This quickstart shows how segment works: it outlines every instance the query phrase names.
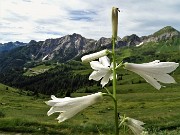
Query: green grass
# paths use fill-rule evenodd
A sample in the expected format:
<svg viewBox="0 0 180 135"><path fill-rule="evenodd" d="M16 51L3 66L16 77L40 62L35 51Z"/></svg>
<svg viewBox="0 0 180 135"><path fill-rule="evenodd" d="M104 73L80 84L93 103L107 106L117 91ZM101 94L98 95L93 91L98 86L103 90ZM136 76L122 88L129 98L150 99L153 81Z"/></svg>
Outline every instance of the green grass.
<svg viewBox="0 0 180 135"><path fill-rule="evenodd" d="M120 62L125 58L131 56L133 52L132 53L132 49L124 47L126 48L124 49L118 49L121 51L117 51L117 55L116 53L117 57L118 55L117 59L118 57L117 61Z"/></svg>
<svg viewBox="0 0 180 135"><path fill-rule="evenodd" d="M22 75L29 76L34 76L45 72L49 70L50 69L55 67L55 65L49 65L41 64L43 65L39 65L32 68L27 69L27 71Z"/></svg>
<svg viewBox="0 0 180 135"><path fill-rule="evenodd" d="M81 112L74 117L62 123L58 123L55 119L58 115L58 113L52 115L48 117L46 114L50 107L43 102L51 98L43 95L39 95L39 97L34 97L31 92L24 91L16 89L0 84L0 134L3 133L13 134L17 133L32 134L36 135L41 134L59 134L64 135L68 134L77 135L82 135L86 134L93 135L97 135L101 133L105 135L111 135L114 133L113 108L113 103L111 99L107 97L104 98L103 102L94 105ZM148 84L144 82L139 83L138 79L140 79L139 77L129 73L125 73L122 80L118 81L117 91L118 95L118 110L120 114L128 116L142 121L146 123L145 128L153 135L178 135L180 132L180 91L179 92L180 86L179 84L172 85L168 85L167 87L160 90L156 90ZM89 87L90 92L93 91L105 91L99 86ZM73 93L72 96L74 97L86 95L89 93L82 93L83 91L80 93ZM128 130L124 133L123 129L121 129L121 135L132 135L131 131ZM175 76L177 82L180 82L180 76ZM131 79L134 79L133 85ZM110 91L112 86L109 86Z"/></svg>

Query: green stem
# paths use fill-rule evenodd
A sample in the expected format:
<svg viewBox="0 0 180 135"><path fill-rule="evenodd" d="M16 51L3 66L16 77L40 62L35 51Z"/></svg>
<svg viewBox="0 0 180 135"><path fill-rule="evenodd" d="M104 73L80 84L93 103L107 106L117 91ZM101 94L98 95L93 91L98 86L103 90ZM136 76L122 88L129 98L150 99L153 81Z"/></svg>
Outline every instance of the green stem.
<svg viewBox="0 0 180 135"><path fill-rule="evenodd" d="M115 135L119 135L119 130L118 125L119 127L118 122L118 117L117 106L117 102L116 87L116 63L115 48L115 44L116 38L114 37L112 37L112 51L113 65L113 96L115 101L114 102L114 108L115 122Z"/></svg>
<svg viewBox="0 0 180 135"><path fill-rule="evenodd" d="M112 95L112 94L103 93L103 96L108 96L112 98L115 103L116 101Z"/></svg>
<svg viewBox="0 0 180 135"><path fill-rule="evenodd" d="M104 88L110 96L111 95L112 95L108 88L104 87Z"/></svg>

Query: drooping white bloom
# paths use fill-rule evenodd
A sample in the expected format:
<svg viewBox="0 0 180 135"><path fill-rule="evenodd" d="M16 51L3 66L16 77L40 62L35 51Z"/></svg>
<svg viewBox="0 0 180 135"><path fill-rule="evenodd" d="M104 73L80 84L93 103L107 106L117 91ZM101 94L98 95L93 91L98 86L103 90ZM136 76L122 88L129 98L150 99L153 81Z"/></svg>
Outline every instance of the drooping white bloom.
<svg viewBox="0 0 180 135"><path fill-rule="evenodd" d="M140 135L145 134L144 130L143 132L144 129L145 128L141 126L145 124L144 122L131 118L127 117L126 116L124 123L126 125L130 128L135 135ZM147 134L147 131L146 133Z"/></svg>
<svg viewBox="0 0 180 135"><path fill-rule="evenodd" d="M86 55L81 58L82 62L89 62L104 56L108 55L110 52L110 51L106 49L95 53L94 53L87 55Z"/></svg>
<svg viewBox="0 0 180 135"><path fill-rule="evenodd" d="M137 64L131 63L127 63L123 64L126 66L124 68L131 71L136 73L142 77L149 83L154 87L159 90L161 87L161 86L158 82L158 81L164 83L175 83L175 82L174 78L169 75L168 73L170 73L176 69L179 65L179 63L171 62L160 62L159 60L155 60L155 61L149 63Z"/></svg>
<svg viewBox="0 0 180 135"><path fill-rule="evenodd" d="M91 61L90 64L92 68L93 70L94 68L94 70L89 77L89 80L94 79L92 80L99 81L102 77L101 84L103 88L109 81L110 80L114 79L113 78L113 75L112 70L113 64L110 65L110 59L106 56L99 58L99 61Z"/></svg>
<svg viewBox="0 0 180 135"><path fill-rule="evenodd" d="M102 100L103 98L101 91L97 93L81 97L72 98L68 97L62 98L57 98L53 95L50 97L53 99L46 102L45 102L47 105L52 106L48 112L47 113L48 116L56 112L60 112L60 114L57 119L60 120L57 122L62 122L74 116L75 115L79 112L91 105L96 103Z"/></svg>

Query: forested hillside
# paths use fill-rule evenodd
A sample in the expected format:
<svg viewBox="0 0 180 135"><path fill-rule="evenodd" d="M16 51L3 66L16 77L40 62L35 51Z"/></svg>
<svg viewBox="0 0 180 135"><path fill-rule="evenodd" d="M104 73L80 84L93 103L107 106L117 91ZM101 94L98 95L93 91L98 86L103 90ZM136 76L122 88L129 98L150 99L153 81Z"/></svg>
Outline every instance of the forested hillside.
<svg viewBox="0 0 180 135"><path fill-rule="evenodd" d="M55 63L52 61L46 61L42 63L35 64L30 68L22 70L12 70L5 73L1 73L0 81L5 84L26 90L33 91L36 96L38 93L51 94L55 93L61 95L70 95L70 93L75 91L81 88L88 93L88 87L93 86L100 87L98 83L94 81L89 81L88 79L89 75L92 71L89 65L81 63L80 56L74 60L69 61L64 63ZM154 42L148 42L138 47L134 46L126 47L122 47L117 49L117 58L120 64L121 61L126 62L140 63L149 62L154 60L169 61L173 61L178 63L180 60L180 38L174 38L166 41ZM41 70L41 68L36 71L35 75L32 69L40 65L44 65L46 67L50 66L47 71L38 73L38 70ZM126 75L132 73L125 73L128 72L122 69L118 73L121 75L118 79L120 83ZM179 68L175 71L174 76L180 76L180 70ZM143 81L138 79L134 82ZM132 83L131 81L129 82L122 82L125 83Z"/></svg>
<svg viewBox="0 0 180 135"><path fill-rule="evenodd" d="M98 82L88 80L89 74L93 71L88 64L83 64L80 59L85 53L75 57L73 59L63 62L56 61L55 59L49 60L38 60L32 59L29 55L33 53L38 53L42 46L41 47L42 42L31 41L30 46L20 47L15 49L5 54L1 54L0 61L1 64L0 69L0 82L7 85L34 92L35 96L40 93L47 94L52 94L65 95L69 96L73 91L79 90L88 92L92 92L91 87L98 88L99 84ZM119 43L127 44L124 46L120 46L116 48L117 54L117 59L120 63L121 61L125 62L138 63L150 62L155 60L166 61L171 61L179 63L180 59L180 33L171 27L166 27L149 36L145 37L138 38L137 36L133 35L125 37L117 42L117 47ZM118 82L120 85L121 83L125 84L137 82L144 82L140 79L130 78L129 81L123 81L130 73L122 69L118 70L119 75ZM102 38L99 42L103 43L102 49L110 47L109 40ZM174 72L175 79L179 75L180 69L179 68ZM90 53L96 51L93 50L88 52ZM111 86L111 82L107 85ZM80 37L80 35L74 35ZM85 41L84 37L82 41ZM96 50L100 48L98 46ZM93 45L96 46L96 44Z"/></svg>

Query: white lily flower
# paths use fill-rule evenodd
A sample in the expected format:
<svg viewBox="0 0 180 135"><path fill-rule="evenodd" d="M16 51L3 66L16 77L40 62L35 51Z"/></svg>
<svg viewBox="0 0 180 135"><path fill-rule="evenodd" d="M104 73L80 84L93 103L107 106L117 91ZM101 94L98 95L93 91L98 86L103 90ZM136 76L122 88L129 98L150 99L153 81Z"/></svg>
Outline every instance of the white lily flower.
<svg viewBox="0 0 180 135"><path fill-rule="evenodd" d="M89 62L104 56L108 55L110 52L110 51L106 49L95 53L94 53L87 55L86 55L81 58L82 62Z"/></svg>
<svg viewBox="0 0 180 135"><path fill-rule="evenodd" d="M113 64L110 65L110 59L106 56L99 58L99 61L91 61L90 64L92 68L93 70L94 68L94 70L89 77L89 80L94 79L92 80L99 81L102 77L103 79L101 80L101 84L103 88L109 81L110 80L114 79L113 78L113 75L112 70Z"/></svg>
<svg viewBox="0 0 180 135"><path fill-rule="evenodd" d="M60 112L60 114L57 119L60 120L57 122L62 122L74 116L75 115L79 112L91 105L96 103L102 100L103 98L101 91L97 93L81 97L72 98L68 97L62 98L57 98L53 95L50 97L53 99L46 102L45 102L47 105L52 106L48 112L47 113L48 116L56 112Z"/></svg>
<svg viewBox="0 0 180 135"><path fill-rule="evenodd" d="M172 77L167 73L170 73L176 69L179 65L179 63L171 62L160 62L159 60L155 60L155 61L149 63L137 64L131 63L127 63L123 64L126 66L124 68L131 71L136 73L142 77L149 83L154 87L159 90L161 87L161 86L158 82L158 81L164 83L176 83L173 77Z"/></svg>
<svg viewBox="0 0 180 135"><path fill-rule="evenodd" d="M142 125L146 124L144 123L143 122L132 118L126 117L124 123L125 121L125 125L127 125L132 131L135 135L141 135L145 133L143 130L144 130L144 126L143 128Z"/></svg>

